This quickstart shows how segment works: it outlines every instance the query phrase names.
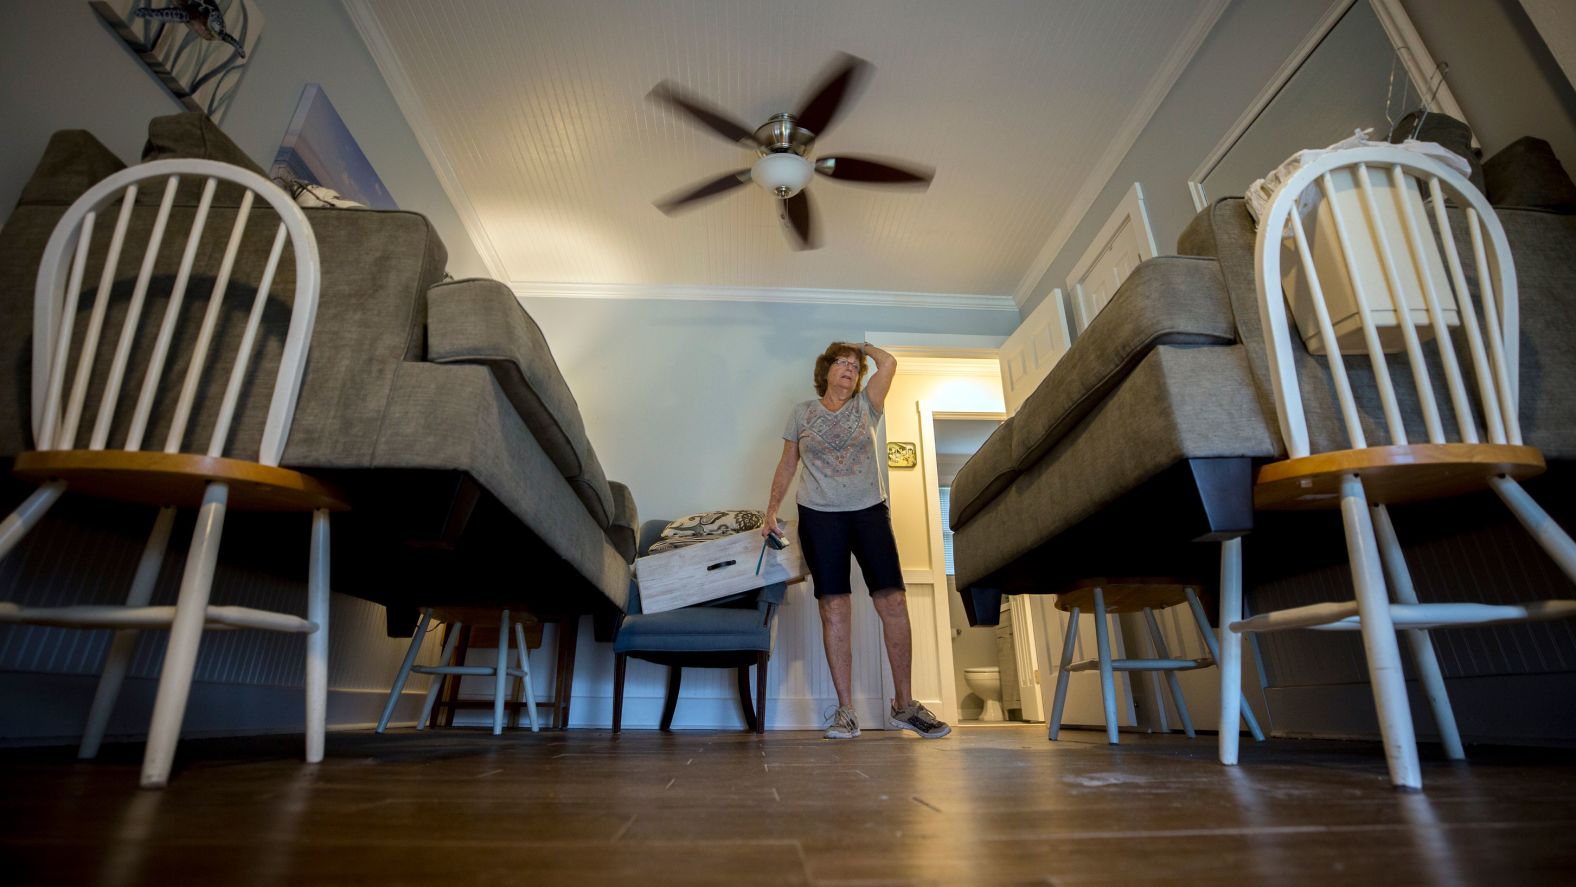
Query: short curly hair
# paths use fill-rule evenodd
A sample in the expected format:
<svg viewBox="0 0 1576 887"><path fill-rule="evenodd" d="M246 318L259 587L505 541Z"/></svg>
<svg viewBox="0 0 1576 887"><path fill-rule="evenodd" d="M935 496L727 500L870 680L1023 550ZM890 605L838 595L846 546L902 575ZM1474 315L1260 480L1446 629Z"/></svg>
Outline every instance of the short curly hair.
<svg viewBox="0 0 1576 887"><path fill-rule="evenodd" d="M828 377L831 367L836 360L846 355L853 358L860 364L859 373L852 393L857 394L861 389L867 366L862 359L862 346L846 342L833 342L816 360L813 378L815 389L818 396L824 396L828 387Z"/></svg>

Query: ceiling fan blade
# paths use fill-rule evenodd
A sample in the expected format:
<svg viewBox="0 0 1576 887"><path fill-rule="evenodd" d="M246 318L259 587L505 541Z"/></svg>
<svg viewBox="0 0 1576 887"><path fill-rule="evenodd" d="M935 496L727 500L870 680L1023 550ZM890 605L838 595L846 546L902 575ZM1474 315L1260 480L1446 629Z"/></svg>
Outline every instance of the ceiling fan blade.
<svg viewBox="0 0 1576 887"><path fill-rule="evenodd" d="M934 175L934 169L912 165L899 165L883 160L852 156L822 157L815 162L815 172L828 177L845 181L866 183L928 186Z"/></svg>
<svg viewBox="0 0 1576 887"><path fill-rule="evenodd" d="M647 97L658 102L680 110L709 130L731 141L744 143L754 146L758 144L753 131L721 111L692 96L684 94L668 81L663 81L651 90Z"/></svg>
<svg viewBox="0 0 1576 887"><path fill-rule="evenodd" d="M795 116L797 125L813 133L818 137L824 135L841 108L848 103L862 84L871 68L870 64L862 59L845 53L840 55L833 63L821 86L804 104Z"/></svg>
<svg viewBox="0 0 1576 887"><path fill-rule="evenodd" d="M670 215L678 211L691 208L699 202L731 190L750 181L751 173L749 169L742 169L719 177L682 192L677 192L653 204L664 214Z"/></svg>
<svg viewBox="0 0 1576 887"><path fill-rule="evenodd" d="M790 242L797 250L809 250L818 248L820 244L817 238L807 191L802 191L792 197L780 201L781 215L790 234Z"/></svg>

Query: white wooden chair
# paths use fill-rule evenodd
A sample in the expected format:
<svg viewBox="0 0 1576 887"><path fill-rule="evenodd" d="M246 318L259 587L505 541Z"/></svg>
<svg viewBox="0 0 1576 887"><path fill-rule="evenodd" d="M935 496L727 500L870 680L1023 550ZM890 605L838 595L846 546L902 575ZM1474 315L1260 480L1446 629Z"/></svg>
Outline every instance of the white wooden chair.
<svg viewBox="0 0 1576 887"><path fill-rule="evenodd" d="M505 699L510 677L519 678L532 733L540 731L534 689L531 678L528 647L523 624L505 608L498 617L499 624L497 654L494 665L469 665L453 662L464 622L490 618L490 611L484 615L478 608L424 608L376 729L381 734L385 731L410 675L414 673L432 675L421 713L416 723L417 731L426 728L445 676L478 676L494 678L493 735L501 735L504 725ZM416 665L415 660L434 619L448 623L448 635L436 665ZM519 667L509 666L509 642L512 627Z"/></svg>
<svg viewBox="0 0 1576 887"><path fill-rule="evenodd" d="M289 433L318 302L319 268L316 244L305 216L276 185L249 171L210 160L167 160L130 167L93 186L67 210L47 243L35 288L32 426L36 450L18 455L13 472L42 485L0 525L0 558L9 552L67 490L160 507L124 606L23 607L0 603L0 621L71 627L117 629L85 728L80 755L95 756L141 629L170 629L145 751L141 785L158 788L168 780L204 628L255 628L306 634L306 759L317 763L323 756L326 704L329 597L329 512L346 508L342 495L311 477L277 466ZM208 604L226 513L229 509L311 512L308 616ZM293 261L294 297L256 460L225 457L239 400L254 370L253 355L275 277L287 244ZM247 243L246 229L264 219L277 223L252 238L253 249L273 243L254 294L248 292L249 314L227 379L217 378L222 356L214 346L230 289L231 272ZM159 192L163 180L162 194L112 356L100 347L119 268L140 191ZM153 327L142 328L151 285L170 278L158 260L172 218L192 219L142 380L127 380L134 345L147 343ZM200 507L176 606L149 606L177 506ZM188 287L194 281L213 281L182 379L166 378L165 365L180 366L172 349ZM201 245L219 183L243 189L223 251ZM186 442L204 431L193 426L199 397L224 394L206 441ZM84 304L84 274L91 253L105 257L90 309ZM181 181L203 183L195 211L172 211ZM99 216L119 204L107 246L94 248ZM91 386L98 399L84 443L80 438ZM163 441L146 439L167 417L169 425ZM200 254L220 260L217 268L196 268ZM86 310L86 329L76 329Z"/></svg>
<svg viewBox="0 0 1576 887"><path fill-rule="evenodd" d="M1177 672L1216 666L1219 656L1217 641L1194 586L1175 579L1124 579L1099 578L1080 581L1056 593L1054 607L1069 614L1048 727L1048 740L1057 741L1070 678L1073 672L1099 669L1108 743L1119 744L1115 672L1158 672L1165 675L1179 720L1187 738L1196 736ZM1172 657L1153 610L1187 604L1209 656L1196 658ZM1113 658L1108 619L1109 614L1140 613L1144 616L1155 654L1154 658L1133 657ZM1080 616L1085 611L1094 617L1097 651L1096 658L1073 662ZM1241 715L1256 741L1265 738L1248 700L1240 699ZM1169 729L1162 704L1159 713L1162 729Z"/></svg>
<svg viewBox="0 0 1576 887"><path fill-rule="evenodd" d="M1256 508L1340 508L1357 599L1297 607L1241 619L1240 540L1226 543L1222 557L1222 686L1238 686L1241 665L1238 633L1296 628L1360 629L1392 783L1411 790L1421 787L1418 755L1395 634L1404 629L1449 758L1465 756L1427 629L1555 618L1576 614L1576 600L1546 601L1512 605L1419 603L1386 506L1492 488L1568 576L1576 581L1576 545L1516 482L1544 470L1542 454L1523 443L1518 417L1518 316L1515 268L1503 230L1487 201L1462 177L1434 160L1392 147L1366 147L1330 153L1306 165L1285 184L1260 222L1256 251L1259 304L1271 366L1278 420L1289 458L1263 467L1255 481ZM1282 238L1289 225L1297 264L1321 342L1337 342L1325 293L1344 286L1353 292L1361 333L1355 352L1366 356L1378 389L1380 441L1370 442L1344 361L1332 354L1327 369L1316 366L1292 339L1282 287ZM1304 373L1315 366L1333 385L1349 448L1314 453L1299 386L1299 360ZM1426 443L1409 434L1374 314L1391 311L1410 372ZM1220 758L1226 765L1237 762L1235 695L1223 696ZM1470 287L1445 203L1447 198L1461 209L1475 276ZM1314 243L1297 205L1307 189L1317 189L1323 245ZM1447 317L1453 307L1467 354L1459 357ZM1431 373L1423 337L1434 337L1440 380ZM1455 417L1453 430L1441 419L1440 390ZM1426 314L1421 337L1412 318Z"/></svg>

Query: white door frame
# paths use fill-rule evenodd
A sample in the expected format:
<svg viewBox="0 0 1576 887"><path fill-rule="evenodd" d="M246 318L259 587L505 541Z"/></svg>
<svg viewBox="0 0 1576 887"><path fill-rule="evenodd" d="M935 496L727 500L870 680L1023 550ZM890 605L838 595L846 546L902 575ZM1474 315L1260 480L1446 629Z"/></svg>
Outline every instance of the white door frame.
<svg viewBox="0 0 1576 887"><path fill-rule="evenodd" d="M943 719L956 723L959 717L955 664L952 651L953 633L945 560L939 498L939 478L935 428L935 419L993 419L1004 422L1008 416L1003 412L977 412L935 411L929 401L921 400L918 404L927 524L929 535L930 565L935 592L933 596L934 620L938 660L937 669L941 676Z"/></svg>

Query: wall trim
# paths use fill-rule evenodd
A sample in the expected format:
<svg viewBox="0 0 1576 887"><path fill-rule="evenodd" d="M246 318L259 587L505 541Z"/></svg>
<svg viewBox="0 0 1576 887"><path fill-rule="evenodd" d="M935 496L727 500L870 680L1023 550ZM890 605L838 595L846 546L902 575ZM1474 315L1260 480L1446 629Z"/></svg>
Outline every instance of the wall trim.
<svg viewBox="0 0 1576 887"><path fill-rule="evenodd" d="M988 379L997 379L1001 373L998 360L994 358L946 358L924 357L905 357L900 360L896 371L896 375L917 375L978 377Z"/></svg>
<svg viewBox="0 0 1576 887"><path fill-rule="evenodd" d="M585 283L513 281L508 284L518 298L602 299L613 300L659 300L761 302L913 308L939 308L1018 312L1018 305L1009 296L889 291L715 286L711 285Z"/></svg>
<svg viewBox="0 0 1576 887"><path fill-rule="evenodd" d="M0 717L0 746L76 745L98 681L98 675L0 672L0 711L10 713ZM193 685L181 733L183 739L227 736L302 733L304 729L304 700L302 687L220 683L196 681ZM157 678L127 677L106 734L106 741L140 741L145 738L157 687ZM330 730L371 729L377 722L388 697L387 690L329 688L327 723ZM425 689L403 693L390 724L412 726L424 700Z"/></svg>
<svg viewBox="0 0 1576 887"><path fill-rule="evenodd" d="M372 10L371 0L342 0L343 5L402 113L488 271L494 279L504 280L507 276L501 257L488 235L473 204L459 182L453 166L434 135L435 129L404 67Z"/></svg>
<svg viewBox="0 0 1576 887"><path fill-rule="evenodd" d="M1063 213L1061 220L1014 291L1013 299L1019 307L1027 303L1035 286L1050 268L1068 242L1179 78L1198 52L1232 0L1209 0L1181 36L1116 135L1106 147L1098 164Z"/></svg>

